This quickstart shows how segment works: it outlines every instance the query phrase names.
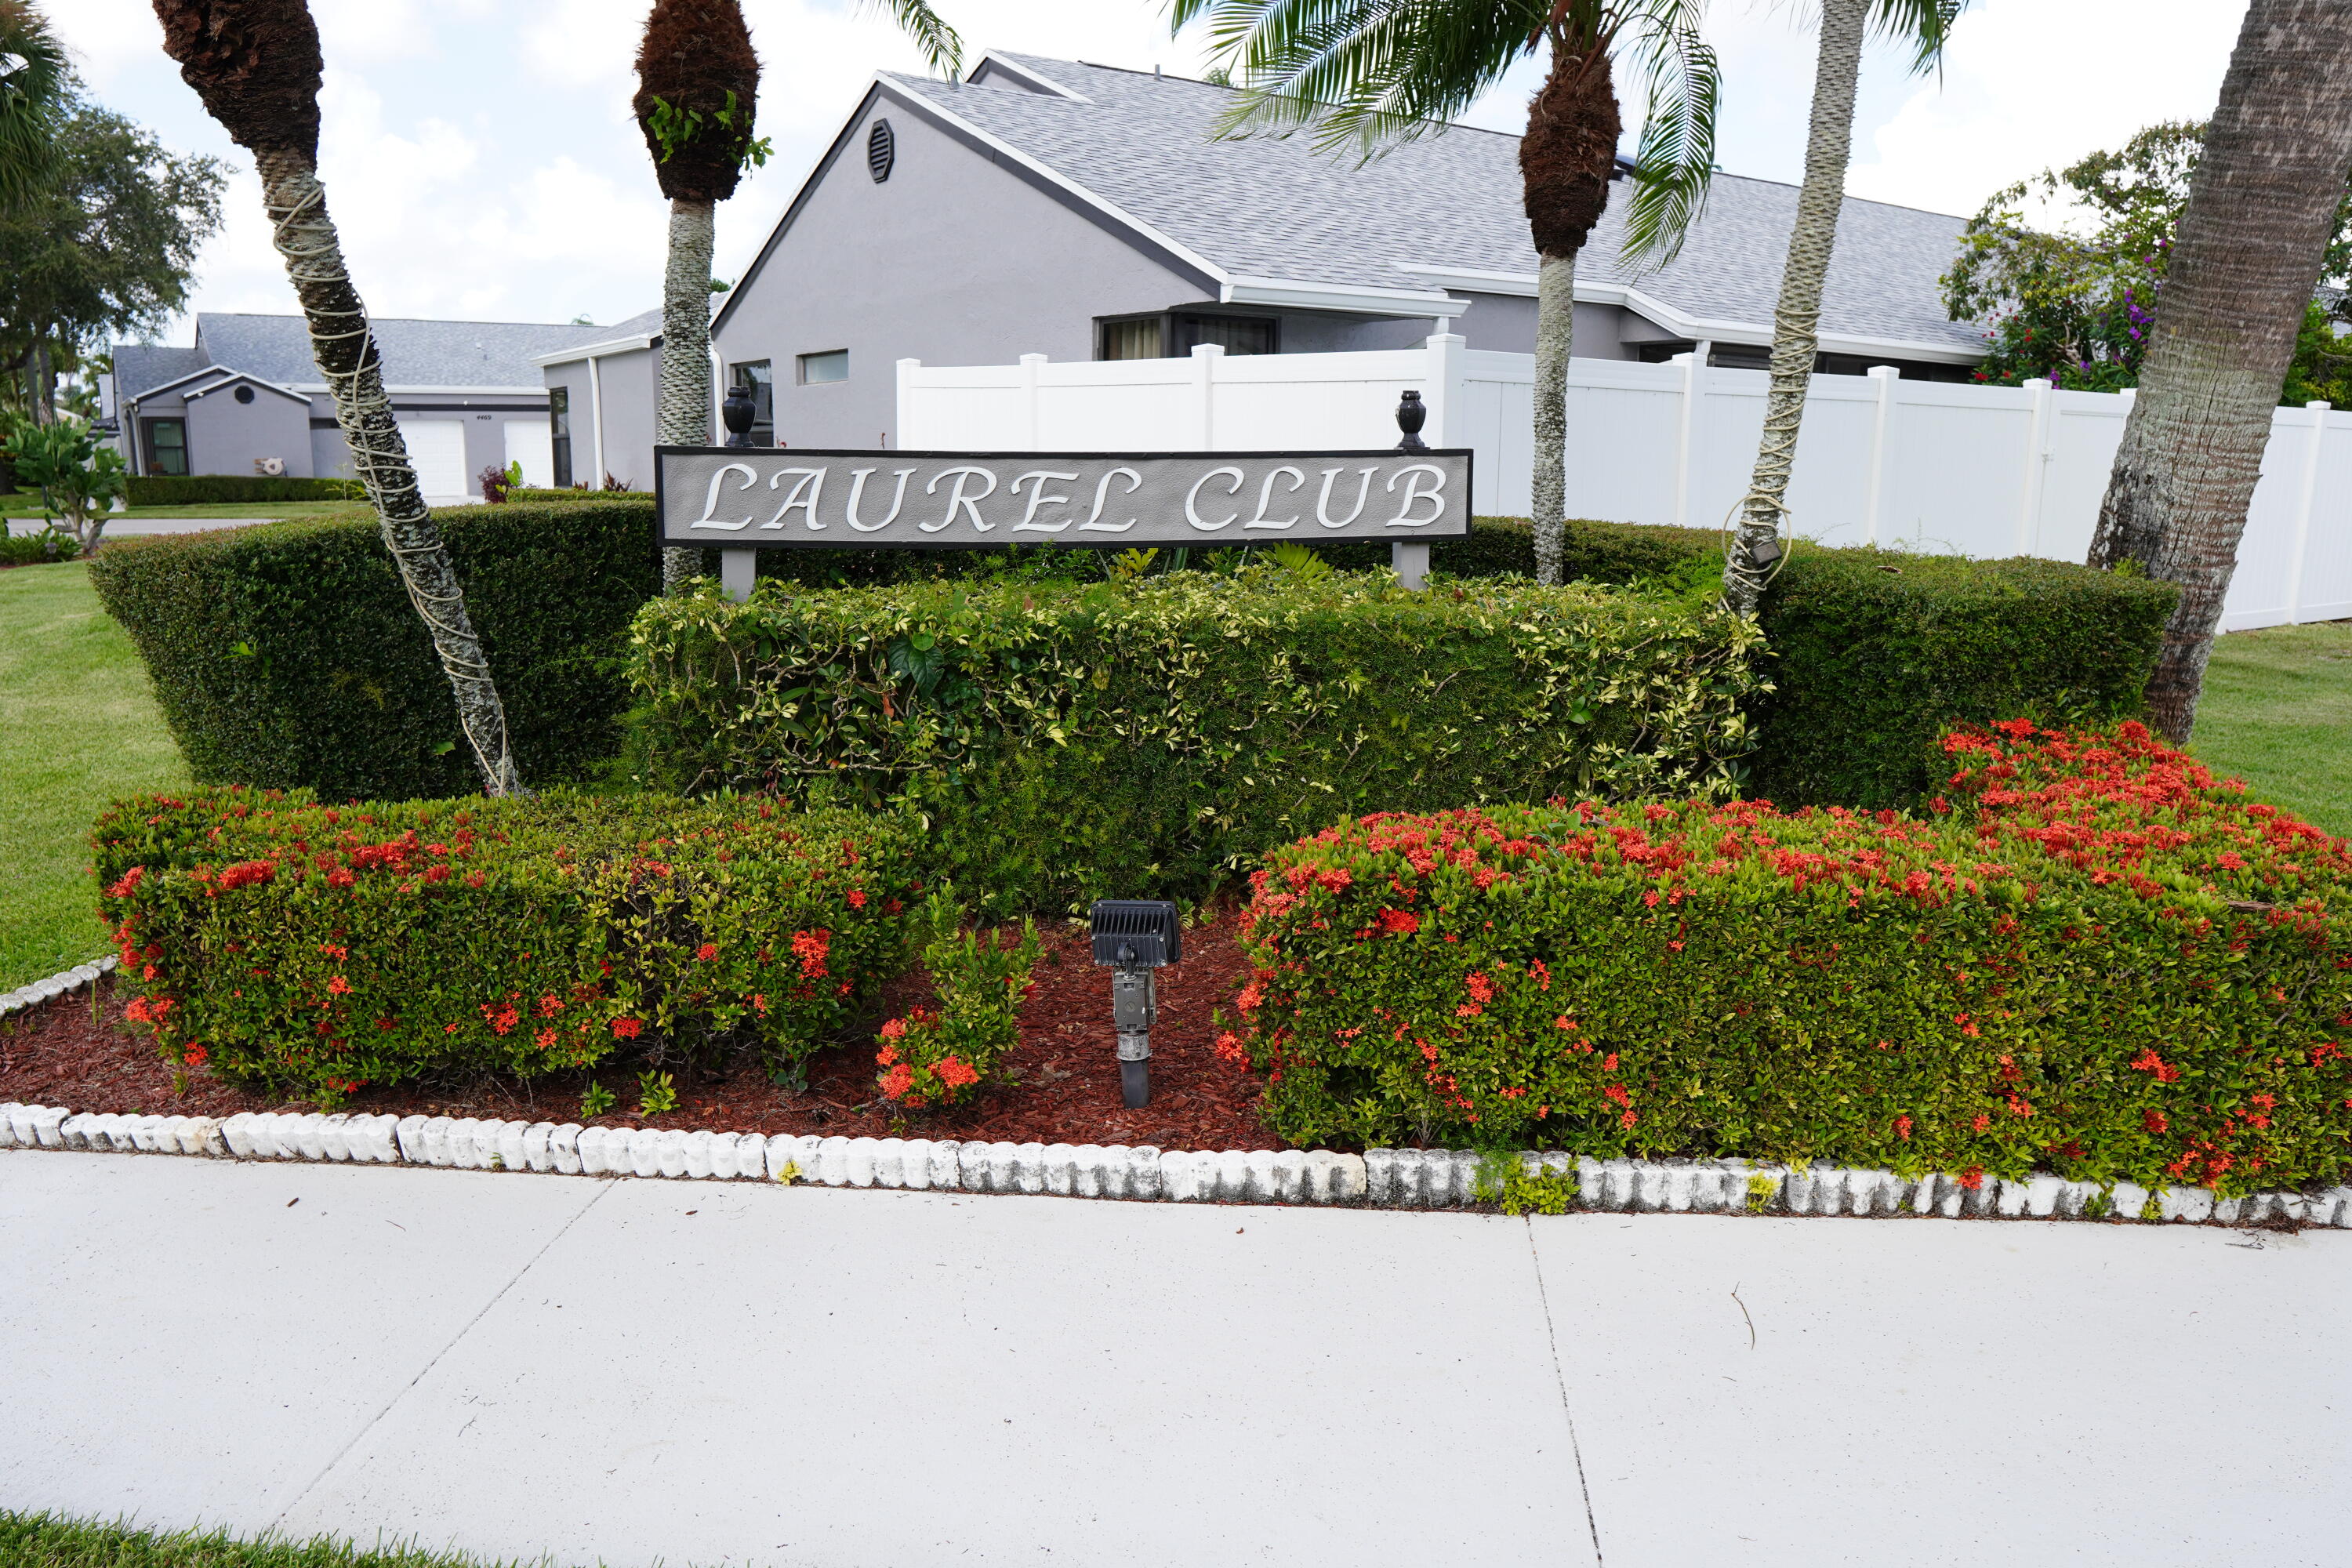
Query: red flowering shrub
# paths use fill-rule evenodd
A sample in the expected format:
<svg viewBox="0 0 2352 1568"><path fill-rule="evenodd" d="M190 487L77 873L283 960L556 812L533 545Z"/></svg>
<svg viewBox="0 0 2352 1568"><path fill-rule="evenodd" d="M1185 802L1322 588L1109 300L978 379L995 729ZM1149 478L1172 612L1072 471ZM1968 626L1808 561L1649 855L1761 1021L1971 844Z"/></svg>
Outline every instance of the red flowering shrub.
<svg viewBox="0 0 2352 1568"><path fill-rule="evenodd" d="M891 819L841 812L796 814L754 800L598 799L554 792L531 799L322 805L308 796L230 789L119 802L96 826L101 914L114 928L132 1020L149 1025L167 1057L328 1103L360 1087L446 1070L538 1073L592 1064L618 1050L655 1062L750 1047L784 1071L846 1021L855 1000L904 966L903 900L915 892L905 831Z"/></svg>
<svg viewBox="0 0 2352 1568"><path fill-rule="evenodd" d="M878 1034L877 1084L886 1098L910 1110L953 1104L968 1099L975 1087L1018 1042L1019 1008L1032 987L1031 974L1043 952L1033 922L1024 921L1020 940L1009 946L989 933L957 934L952 929L926 947L925 957L940 1010L917 1009L885 1024Z"/></svg>
<svg viewBox="0 0 2352 1568"><path fill-rule="evenodd" d="M2341 1181L2352 1160L2352 856L2346 844L2245 795L2133 723L2108 736L2043 731L2021 722L1946 742L1957 771L1927 813L1779 812L1764 802L1475 810L1353 820L1276 852L1258 874L1245 928L1257 971L1239 998L1250 1058L1269 1074L1268 1118L1291 1142L1445 1142L1574 1149L1592 1154L1716 1154L2017 1175L2036 1165L2084 1179L2246 1188Z"/></svg>

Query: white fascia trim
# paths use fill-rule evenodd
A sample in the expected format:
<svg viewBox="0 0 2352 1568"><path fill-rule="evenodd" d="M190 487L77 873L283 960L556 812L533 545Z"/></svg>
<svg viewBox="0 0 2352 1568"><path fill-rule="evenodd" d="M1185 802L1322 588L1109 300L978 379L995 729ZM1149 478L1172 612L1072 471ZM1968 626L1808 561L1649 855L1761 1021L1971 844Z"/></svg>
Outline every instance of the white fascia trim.
<svg viewBox="0 0 2352 1568"><path fill-rule="evenodd" d="M284 384L272 383L250 374L226 370L223 366L223 373L219 379L181 393L184 401L205 396L238 384L248 384L308 405L310 399L303 394Z"/></svg>
<svg viewBox="0 0 2352 1568"><path fill-rule="evenodd" d="M236 374L228 367L215 364L202 367L131 396L125 401L136 403L162 395L199 378L225 374Z"/></svg>
<svg viewBox="0 0 2352 1568"><path fill-rule="evenodd" d="M1394 317L1455 318L1466 313L1473 301L1453 298L1442 291L1408 290L1245 277L1230 277L1221 287L1220 299L1224 303L1271 305Z"/></svg>
<svg viewBox="0 0 2352 1568"><path fill-rule="evenodd" d="M1578 279L1573 298L1580 303L1617 305L1633 310L1684 338L1759 346L1770 346L1774 335L1768 326L1689 316L1631 285ZM1822 332L1818 342L1822 352L1893 357L1958 364L1978 364L1983 355L1946 344ZM1535 297L1538 291L1536 275L1400 262L1398 269L1449 288L1517 297Z"/></svg>
<svg viewBox="0 0 2352 1568"><path fill-rule="evenodd" d="M387 395L394 398L417 395L471 396L545 397L549 390L544 384L509 386L485 385L430 385L388 384L384 389ZM296 384L291 390L315 395L327 395L332 390L324 384Z"/></svg>
<svg viewBox="0 0 2352 1568"><path fill-rule="evenodd" d="M983 68L992 68L1044 89L1046 93L1078 102L1092 103L1092 100L1055 80L992 52L983 52L964 79L967 84L974 80Z"/></svg>
<svg viewBox="0 0 2352 1568"><path fill-rule="evenodd" d="M921 111L936 114L1000 155L1037 174L1170 252L1226 287L1237 280L1225 269L1160 230L952 111L940 102L899 83L890 73L877 72L875 85L919 106Z"/></svg>
<svg viewBox="0 0 2352 1568"><path fill-rule="evenodd" d="M647 350L656 346L659 334L642 334L601 342L530 356L528 363L543 366L573 362L620 353Z"/></svg>

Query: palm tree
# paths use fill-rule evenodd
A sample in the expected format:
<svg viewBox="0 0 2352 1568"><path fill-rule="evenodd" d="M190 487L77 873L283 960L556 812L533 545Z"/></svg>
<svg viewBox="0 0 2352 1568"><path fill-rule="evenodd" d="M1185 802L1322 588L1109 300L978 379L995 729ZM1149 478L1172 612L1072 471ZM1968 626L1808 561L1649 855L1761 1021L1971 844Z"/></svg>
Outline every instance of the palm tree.
<svg viewBox="0 0 2352 1568"><path fill-rule="evenodd" d="M42 186L53 161L56 119L68 94L72 78L64 47L31 0L0 0L0 209L16 207Z"/></svg>
<svg viewBox="0 0 2352 1568"><path fill-rule="evenodd" d="M2146 693L2157 729L2176 744L2187 742L2278 397L2352 172L2352 9L2338 0L2252 0L2230 63L2175 238L2162 299L2088 557L2091 566L2112 568L2128 561L2182 589Z"/></svg>
<svg viewBox="0 0 2352 1568"><path fill-rule="evenodd" d="M1714 54L1696 31L1705 0L1175 0L1171 16L1178 29L1205 16L1215 54L1242 95L1220 124L1220 135L1279 134L1311 126L1317 149L1372 157L1401 142L1443 129L1522 58L1548 46L1550 71L1532 101L1520 152L1526 208L1539 260L1534 413L1533 519L1538 579L1559 582L1564 552L1565 376L1570 363L1575 262L1608 201L1621 124L1613 74L1619 58L1634 67L1649 105L1636 157L1623 254L1633 263L1671 261L1704 198L1712 167L1717 73Z"/></svg>
<svg viewBox="0 0 2352 1568"><path fill-rule="evenodd" d="M1725 568L1723 605L1736 614L1753 615L1781 549L1779 543L1788 485L1809 383L1818 352L1818 323L1824 280L1832 258L1847 169L1862 47L1871 27L1915 47L1914 70L1924 70L1938 61L1949 26L1968 0L1823 0L1804 174L1777 306L1767 410L1757 461Z"/></svg>
<svg viewBox="0 0 2352 1568"><path fill-rule="evenodd" d="M340 426L379 519L382 535L451 683L461 725L492 795L525 793L509 742L503 709L449 554L425 504L383 386L379 355L362 301L348 274L317 171L322 59L318 31L304 0L153 0L167 50L211 114L237 143L253 153L276 242L304 311L316 360L331 390Z"/></svg>
<svg viewBox="0 0 2352 1568"><path fill-rule="evenodd" d="M712 398L709 328L715 204L733 195L744 167L765 163L769 143L752 136L760 68L738 0L654 0L637 56L639 87L632 103L655 163L658 185L671 205L663 305L663 336L657 409L657 439L664 445L704 446L709 441ZM887 0L896 20L921 47L933 68L952 75L960 67L960 40L923 0ZM684 548L663 551L664 587L677 593L693 574L698 552Z"/></svg>

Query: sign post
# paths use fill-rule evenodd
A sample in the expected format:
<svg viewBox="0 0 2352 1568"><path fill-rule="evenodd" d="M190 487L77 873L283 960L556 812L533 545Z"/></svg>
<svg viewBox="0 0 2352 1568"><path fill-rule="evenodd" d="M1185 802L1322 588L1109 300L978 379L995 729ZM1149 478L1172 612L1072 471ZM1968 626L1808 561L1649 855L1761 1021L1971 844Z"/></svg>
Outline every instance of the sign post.
<svg viewBox="0 0 2352 1568"><path fill-rule="evenodd" d="M1401 579L1417 588L1425 577L1430 539L1465 536L1469 526L1473 454L1467 449L1147 453L979 453L662 447L656 451L656 501L662 546L721 549L723 586L732 598L749 597L756 550L803 548L936 549L1041 543L1113 549L1387 540Z"/></svg>

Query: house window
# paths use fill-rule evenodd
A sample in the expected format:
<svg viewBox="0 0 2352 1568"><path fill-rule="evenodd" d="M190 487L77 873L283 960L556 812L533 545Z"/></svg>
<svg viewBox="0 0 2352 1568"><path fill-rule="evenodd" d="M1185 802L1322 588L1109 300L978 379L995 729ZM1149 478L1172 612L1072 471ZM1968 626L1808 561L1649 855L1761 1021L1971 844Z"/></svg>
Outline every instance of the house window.
<svg viewBox="0 0 2352 1568"><path fill-rule="evenodd" d="M802 384L820 384L845 382L849 378L849 357L847 350L837 350L797 355L798 379Z"/></svg>
<svg viewBox="0 0 2352 1568"><path fill-rule="evenodd" d="M568 489L572 485L572 443L569 421L568 387L560 386L550 389L551 482L557 489Z"/></svg>
<svg viewBox="0 0 2352 1568"><path fill-rule="evenodd" d="M1194 346L1214 343L1229 354L1270 354L1277 352L1276 321L1269 317L1177 314L1174 319L1174 352L1179 355L1188 354Z"/></svg>
<svg viewBox="0 0 2352 1568"><path fill-rule="evenodd" d="M730 368L730 387L748 389L753 401L753 419L749 434L752 445L759 447L774 446L773 388L771 361L736 363Z"/></svg>
<svg viewBox="0 0 2352 1568"><path fill-rule="evenodd" d="M1278 321L1273 317L1209 314L1181 310L1142 315L1097 319L1097 354L1101 360L1125 360L1185 356L1198 345L1214 344L1231 354L1266 354L1279 352Z"/></svg>
<svg viewBox="0 0 2352 1568"><path fill-rule="evenodd" d="M1162 357L1161 344L1163 319L1160 314L1147 317L1104 321L1100 324L1100 358L1107 361L1152 359Z"/></svg>
<svg viewBox="0 0 2352 1568"><path fill-rule="evenodd" d="M152 418L144 421L148 471L160 475L185 476L189 471L184 420L178 418Z"/></svg>

